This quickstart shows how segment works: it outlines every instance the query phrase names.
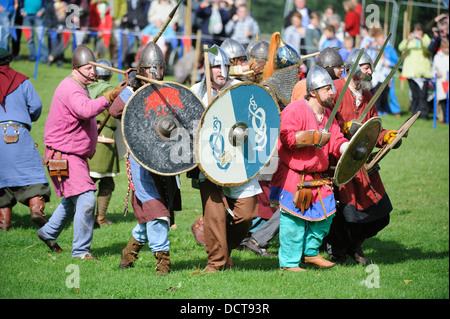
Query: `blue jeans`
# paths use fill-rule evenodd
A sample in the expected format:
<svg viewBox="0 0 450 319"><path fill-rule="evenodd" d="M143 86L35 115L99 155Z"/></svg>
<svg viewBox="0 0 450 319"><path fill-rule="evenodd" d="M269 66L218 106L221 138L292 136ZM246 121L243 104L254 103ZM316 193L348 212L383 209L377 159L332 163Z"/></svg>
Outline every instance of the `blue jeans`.
<svg viewBox="0 0 450 319"><path fill-rule="evenodd" d="M43 18L32 15L26 15L23 19L23 26L27 26L32 28L31 37L27 42L30 53L29 60L32 61L36 60L37 53L37 49L35 45L33 28L36 33L43 33L41 28L35 29L38 27L43 27ZM42 39L38 42L38 49L40 41L41 43L40 62L47 62L48 50L45 44L44 37L42 34L38 34L38 39Z"/></svg>
<svg viewBox="0 0 450 319"><path fill-rule="evenodd" d="M15 15L15 11L0 11L0 48L3 48L9 51L9 47L10 33L9 28L13 26L14 25Z"/></svg>
<svg viewBox="0 0 450 319"><path fill-rule="evenodd" d="M46 240L56 240L67 224L73 219L73 228L74 234L72 252L72 257L77 257L89 252L93 237L94 223L94 214L96 201L94 191L88 191L79 195L63 198L60 204L54 212L47 223L37 231L39 235Z"/></svg>
<svg viewBox="0 0 450 319"><path fill-rule="evenodd" d="M328 234L334 214L328 217L327 219L315 222L311 222L287 213L281 212L280 219L280 225L279 238L280 242L279 257L279 261L280 267L288 267L286 268L298 267L301 262L301 259L303 255L310 257L317 256L324 237Z"/></svg>
<svg viewBox="0 0 450 319"><path fill-rule="evenodd" d="M169 225L168 221L163 220L159 219L155 219L146 223L136 225L132 232L133 237L138 241L142 243L148 242L150 248L152 252L165 251L169 251L169 244L170 242L168 238Z"/></svg>

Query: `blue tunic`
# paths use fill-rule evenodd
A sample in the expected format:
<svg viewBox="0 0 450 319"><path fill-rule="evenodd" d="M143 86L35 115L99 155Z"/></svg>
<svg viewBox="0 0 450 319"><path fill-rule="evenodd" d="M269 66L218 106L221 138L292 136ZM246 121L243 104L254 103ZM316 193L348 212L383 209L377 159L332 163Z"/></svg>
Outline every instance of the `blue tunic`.
<svg viewBox="0 0 450 319"><path fill-rule="evenodd" d="M41 114L42 107L42 103L36 91L29 80L24 80L13 92L6 96L5 101L5 109L0 106L0 125L10 121L27 126L25 127L18 127L19 137L18 142L7 144L1 137L0 146L0 188L24 186L41 183L48 183L40 155L30 134L32 123L38 120ZM9 126L6 131L6 135L15 135L13 126ZM2 134L4 132L2 127Z"/></svg>
<svg viewBox="0 0 450 319"><path fill-rule="evenodd" d="M161 199L159 194L154 180L151 175L151 172L142 167L131 155L130 158L130 167L132 179L136 197L143 203L149 201L153 199ZM133 93L129 88L122 90L119 96L123 101L126 104L131 97Z"/></svg>

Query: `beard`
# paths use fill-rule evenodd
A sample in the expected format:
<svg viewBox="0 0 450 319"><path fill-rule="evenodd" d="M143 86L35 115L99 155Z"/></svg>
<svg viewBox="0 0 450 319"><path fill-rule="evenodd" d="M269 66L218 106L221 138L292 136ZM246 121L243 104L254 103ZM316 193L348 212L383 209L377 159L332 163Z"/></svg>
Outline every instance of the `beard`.
<svg viewBox="0 0 450 319"><path fill-rule="evenodd" d="M359 86L362 91L367 91L371 90L372 86L371 81L369 80L359 80L354 83L358 86Z"/></svg>
<svg viewBox="0 0 450 319"><path fill-rule="evenodd" d="M333 109L334 105L333 100L334 102L334 98L332 97L327 98L326 100L322 101L322 106L330 109Z"/></svg>
<svg viewBox="0 0 450 319"><path fill-rule="evenodd" d="M361 72L358 72L356 76L355 74L354 80L355 84L360 87L360 89L364 91L368 91L371 90L372 86L371 82L372 78L372 76L368 74L365 74Z"/></svg>
<svg viewBox="0 0 450 319"><path fill-rule="evenodd" d="M227 79L223 77L219 77L219 78L214 79L213 83L220 87L224 85L226 83Z"/></svg>

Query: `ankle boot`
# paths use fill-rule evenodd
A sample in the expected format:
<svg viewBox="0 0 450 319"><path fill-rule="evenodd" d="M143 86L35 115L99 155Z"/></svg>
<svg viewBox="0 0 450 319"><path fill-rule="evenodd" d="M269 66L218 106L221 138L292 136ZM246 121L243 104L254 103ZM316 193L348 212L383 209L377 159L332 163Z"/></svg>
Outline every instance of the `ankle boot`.
<svg viewBox="0 0 450 319"><path fill-rule="evenodd" d="M40 227L44 226L48 221L48 220L45 216L44 209L45 205L45 201L43 196L38 196L31 198L29 201L29 206L31 214L31 220Z"/></svg>
<svg viewBox="0 0 450 319"><path fill-rule="evenodd" d="M97 197L97 213L95 217L96 228L101 226L105 226L113 223L111 221L106 219L106 215L109 204L112 194L112 190L106 189L108 190L104 190L100 191Z"/></svg>
<svg viewBox="0 0 450 319"><path fill-rule="evenodd" d="M170 267L171 263L170 262L170 256L169 251L161 251L153 253L156 259L157 259L156 272L157 275L168 275L170 272Z"/></svg>
<svg viewBox="0 0 450 319"><path fill-rule="evenodd" d="M352 250L350 254L351 257L359 264L365 265L366 266L370 264L370 261L366 258L364 253L363 250L362 245L364 241L360 241L362 242L358 242Z"/></svg>
<svg viewBox="0 0 450 319"><path fill-rule="evenodd" d="M12 211L10 207L3 207L5 208L0 208L0 230L3 231L8 231L11 226L11 217Z"/></svg>
<svg viewBox="0 0 450 319"><path fill-rule="evenodd" d="M145 244L143 243L138 242L133 236L126 247L122 250L121 254L122 258L118 268L121 269L125 269L133 267L133 263L138 259L138 254L142 248Z"/></svg>

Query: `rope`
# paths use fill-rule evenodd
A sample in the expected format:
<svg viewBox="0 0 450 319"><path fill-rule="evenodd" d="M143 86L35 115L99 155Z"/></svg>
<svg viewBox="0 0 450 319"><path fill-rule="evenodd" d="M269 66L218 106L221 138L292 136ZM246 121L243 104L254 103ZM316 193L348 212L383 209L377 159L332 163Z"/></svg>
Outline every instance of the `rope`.
<svg viewBox="0 0 450 319"><path fill-rule="evenodd" d="M130 161L129 157L130 155L131 154L127 153L126 158L126 169L128 180L128 185L126 198L124 210L124 215L125 217L128 212L128 207L130 194L130 190L135 191L135 189L133 183L131 174Z"/></svg>

